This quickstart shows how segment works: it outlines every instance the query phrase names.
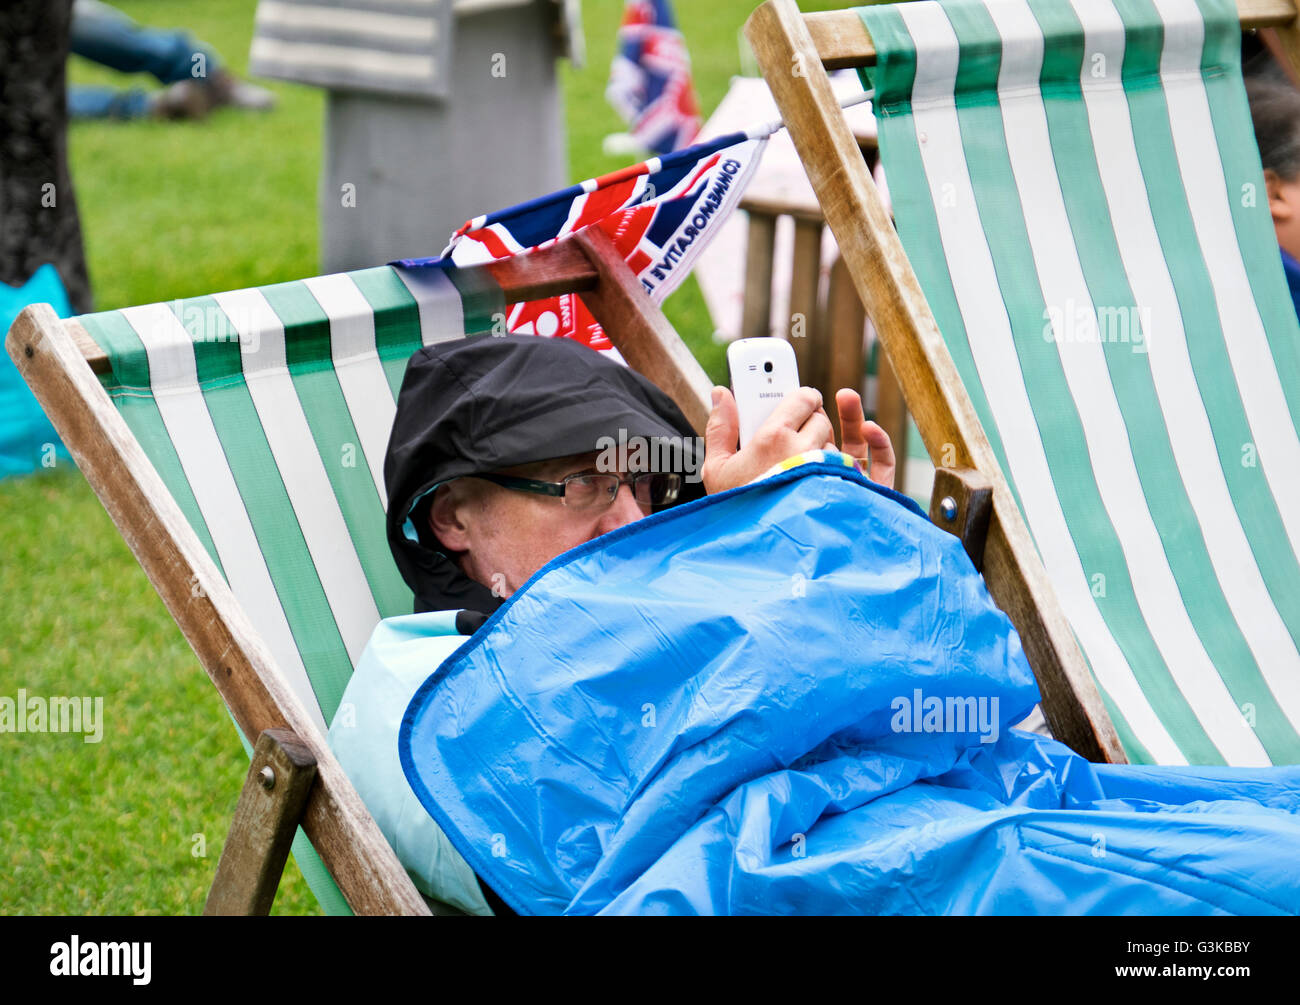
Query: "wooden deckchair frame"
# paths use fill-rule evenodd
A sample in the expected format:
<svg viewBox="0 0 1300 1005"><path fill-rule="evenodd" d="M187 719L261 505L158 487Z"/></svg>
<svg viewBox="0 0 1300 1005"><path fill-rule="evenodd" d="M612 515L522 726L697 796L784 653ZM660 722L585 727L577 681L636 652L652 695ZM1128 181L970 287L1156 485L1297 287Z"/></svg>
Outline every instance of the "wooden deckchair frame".
<svg viewBox="0 0 1300 1005"><path fill-rule="evenodd" d="M1119 739L1008 486L894 228L832 92L826 70L869 66L875 62L875 47L859 15L853 10L800 14L793 0L767 0L750 17L744 29L839 245L867 314L872 319L927 449L937 465L976 469L992 484L993 498L984 550L984 574L990 593L1015 624L1040 687L1043 711L1055 735L1090 760L1126 761ZM1300 68L1300 31L1295 0L1236 0L1243 29L1271 29L1275 46Z"/></svg>
<svg viewBox="0 0 1300 1005"><path fill-rule="evenodd" d="M208 913L266 913L270 907L295 827L301 825L353 911L359 914L427 914L431 913L300 702L274 671L274 660L165 485L95 375L109 369L108 358L76 320L61 321L47 303L27 307L15 321L5 342L9 353L203 665L245 736L258 744L207 906ZM659 309L651 302L608 238L596 227L544 251L483 266L501 287L508 303L537 299L577 291L629 364L667 392L701 434L707 421L710 381Z"/></svg>

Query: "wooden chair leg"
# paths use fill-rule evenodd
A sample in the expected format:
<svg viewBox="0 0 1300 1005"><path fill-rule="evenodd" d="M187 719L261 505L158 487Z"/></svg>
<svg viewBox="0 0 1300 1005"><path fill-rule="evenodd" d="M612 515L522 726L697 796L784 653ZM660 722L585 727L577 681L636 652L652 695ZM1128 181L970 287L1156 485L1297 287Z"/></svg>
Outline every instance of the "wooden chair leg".
<svg viewBox="0 0 1300 1005"><path fill-rule="evenodd" d="M789 304L789 340L794 348L801 384L822 389L819 361L824 352L824 333L819 325L819 290L821 274L821 254L823 226L819 221L795 217L793 259Z"/></svg>
<svg viewBox="0 0 1300 1005"><path fill-rule="evenodd" d="M269 729L260 733L248 773L203 912L207 915L266 915L270 912L294 835L316 776L316 758L290 729Z"/></svg>
<svg viewBox="0 0 1300 1005"><path fill-rule="evenodd" d="M776 215L750 210L745 272L744 300L742 314L741 338L766 337L771 334L773 261L776 221Z"/></svg>
<svg viewBox="0 0 1300 1005"><path fill-rule="evenodd" d="M992 482L977 470L938 468L935 472L934 486L930 506L930 518L935 524L960 538L976 569L982 571L985 545L992 512Z"/></svg>
<svg viewBox="0 0 1300 1005"><path fill-rule="evenodd" d="M1294 24L1273 28L1259 29L1259 36L1273 58L1277 62L1293 85L1300 87L1300 25Z"/></svg>

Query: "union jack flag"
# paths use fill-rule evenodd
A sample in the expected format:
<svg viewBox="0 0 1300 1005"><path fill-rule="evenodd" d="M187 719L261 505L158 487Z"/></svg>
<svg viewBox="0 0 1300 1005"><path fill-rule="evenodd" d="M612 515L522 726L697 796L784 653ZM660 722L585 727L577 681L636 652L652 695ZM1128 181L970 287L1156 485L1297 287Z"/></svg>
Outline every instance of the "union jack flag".
<svg viewBox="0 0 1300 1005"><path fill-rule="evenodd" d="M612 63L606 97L629 125L631 134L645 150L665 154L688 145L701 129L701 119L690 73L690 62L683 37L677 28L669 0L627 0L623 21L618 33L618 47Z"/></svg>
<svg viewBox="0 0 1300 1005"><path fill-rule="evenodd" d="M470 220L456 231L440 259L409 260L397 263L407 267L435 264L469 266L545 248L591 225L604 229L654 302L661 303L689 272L700 252L734 209L760 160L770 128L744 133L735 133L594 179L508 209ZM596 350L612 351L611 342L575 293L511 306L506 318L508 332L575 338Z"/></svg>

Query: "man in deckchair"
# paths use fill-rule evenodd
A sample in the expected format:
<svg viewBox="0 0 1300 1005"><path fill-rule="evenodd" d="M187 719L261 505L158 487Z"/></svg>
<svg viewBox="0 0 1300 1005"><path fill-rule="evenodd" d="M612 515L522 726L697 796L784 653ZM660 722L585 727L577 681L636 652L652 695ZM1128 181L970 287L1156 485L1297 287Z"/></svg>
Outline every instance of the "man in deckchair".
<svg viewBox="0 0 1300 1005"><path fill-rule="evenodd" d="M738 417L731 391L718 387L703 444L670 398L641 375L571 340L511 336L442 342L414 354L404 380L386 462L390 543L402 574L415 593L415 613L440 612L442 655L449 654L536 571L562 552L659 510L746 483L788 457L823 448L835 449L832 426L817 391L805 387L782 403L753 442L737 450ZM330 741L421 891L467 910L485 909L472 876L414 799L396 761L396 729L414 690L434 667L416 665L403 677L393 666L362 658ZM859 394L846 388L836 396L845 449L879 483L892 487L895 460L888 436L878 424L865 420ZM625 459L641 470L619 470L619 443ZM485 890L498 912L502 905Z"/></svg>
<svg viewBox="0 0 1300 1005"><path fill-rule="evenodd" d="M422 612L380 623L331 727L330 744L420 889L472 913L1300 913L1300 881L1285 850L1300 841L1300 769L1164 768L1089 764L1058 742L1013 729L1039 698L1012 624L993 604L958 539L931 525L912 501L866 479L847 455L827 450L831 427L812 396L784 404L767 433L737 452L733 402L717 395L702 467L690 429L666 398L635 375L558 341L483 338L422 349L407 372L386 464L390 542ZM605 489L605 516L593 517L608 439L673 441L677 495L656 470L623 470ZM887 440L863 424L855 394L837 399L851 456L873 455L878 477L891 462ZM495 495L440 493L461 481L485 481ZM523 498L551 505L547 522L525 514Z"/></svg>

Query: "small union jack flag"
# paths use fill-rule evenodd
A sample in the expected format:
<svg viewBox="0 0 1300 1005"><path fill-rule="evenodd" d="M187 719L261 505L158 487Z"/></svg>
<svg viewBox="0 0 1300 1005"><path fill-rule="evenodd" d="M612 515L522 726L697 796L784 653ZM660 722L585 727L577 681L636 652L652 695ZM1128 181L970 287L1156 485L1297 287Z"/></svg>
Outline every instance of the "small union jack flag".
<svg viewBox="0 0 1300 1005"><path fill-rule="evenodd" d="M735 133L593 179L527 203L473 219L456 231L440 259L409 260L398 263L408 267L432 264L470 266L547 247L591 225L599 226L607 233L654 302L659 303L686 277L700 252L733 211L758 164L771 127L740 133ZM574 338L597 350L610 351L612 344L576 294L510 306L506 325L510 332Z"/></svg>
<svg viewBox="0 0 1300 1005"><path fill-rule="evenodd" d="M701 127L701 119L691 77L690 62L683 37L677 28L669 0L627 0L606 94L608 100L629 125L630 134L645 150L665 154L684 147L694 139Z"/></svg>

